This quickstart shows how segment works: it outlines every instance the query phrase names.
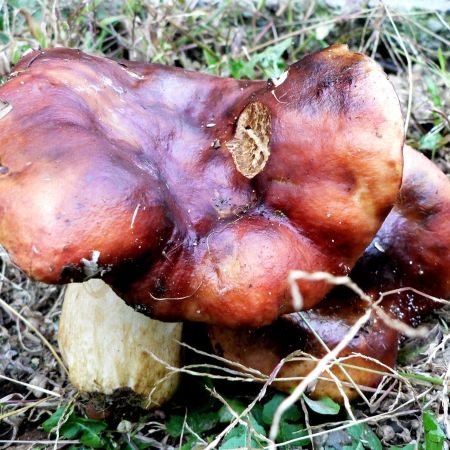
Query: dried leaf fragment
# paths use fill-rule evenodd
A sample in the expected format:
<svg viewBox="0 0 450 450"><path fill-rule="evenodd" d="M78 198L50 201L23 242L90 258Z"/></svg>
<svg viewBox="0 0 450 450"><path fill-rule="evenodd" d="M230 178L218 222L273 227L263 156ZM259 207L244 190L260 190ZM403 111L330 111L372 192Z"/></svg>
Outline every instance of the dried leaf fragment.
<svg viewBox="0 0 450 450"><path fill-rule="evenodd" d="M264 169L270 155L270 148L269 144L271 132L271 117L269 109L263 104L259 102L252 102L243 111L239 117L234 138L229 142L226 145L231 153L237 169L241 174L250 179L254 177Z"/></svg>
<svg viewBox="0 0 450 450"><path fill-rule="evenodd" d="M0 101L0 120L4 118L8 113L12 111L12 105L7 102L3 101Z"/></svg>

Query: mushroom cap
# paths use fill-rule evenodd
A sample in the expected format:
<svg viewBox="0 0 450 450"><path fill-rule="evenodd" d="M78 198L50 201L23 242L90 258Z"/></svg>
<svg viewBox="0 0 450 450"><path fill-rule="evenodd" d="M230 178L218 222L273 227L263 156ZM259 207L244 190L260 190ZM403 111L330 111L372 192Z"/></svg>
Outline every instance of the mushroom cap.
<svg viewBox="0 0 450 450"><path fill-rule="evenodd" d="M381 292L403 290L387 297L383 302L384 308L406 323L417 326L422 316L443 305L421 294L446 299L450 296L450 182L447 176L431 161L422 154L405 145L404 152L404 171L402 185L395 206L353 270L351 276L360 286L375 297Z"/></svg>
<svg viewBox="0 0 450 450"><path fill-rule="evenodd" d="M120 63L68 49L50 49L25 56L8 82L0 87L0 98L13 108L0 121L0 240L20 267L33 277L52 284L94 277L102 277L129 303L164 321L193 320L232 326L261 326L294 309L286 276L291 269L347 274L370 242L395 201L401 178L403 129L398 99L381 68L365 55L349 52L346 46L334 46L306 57L292 66L282 78L268 82L225 79L152 64ZM307 309L318 303L331 288L327 283L299 282Z"/></svg>
<svg viewBox="0 0 450 450"><path fill-rule="evenodd" d="M390 316L410 325L417 325L425 314L442 305L422 294L445 298L450 297L450 181L434 164L423 155L405 145L404 152L404 169L402 186L395 206L351 273L351 278L376 301L381 292L394 291L391 295L384 297L380 305ZM255 330L238 330L210 325L209 334L214 350L227 359L261 371L269 376L283 359L294 352L303 352L311 356L301 359L297 358L283 365L276 377L280 378L293 377L297 380L278 381L273 384L276 388L289 392L298 384L298 378L306 376L326 352L316 335L331 349L341 342L353 324L362 316L369 305L348 288L340 287L332 290L318 306L304 313L311 329L296 312L282 317L272 325ZM395 365L400 334L374 312L372 318L349 343L338 356L345 359L346 370L356 384L372 387L377 385L386 369ZM343 396L328 373L323 373L313 388L312 395L316 397L327 395L341 402ZM348 377L336 363L330 370L343 383L341 387L351 400L359 394L349 383ZM403 288L413 288L414 290L396 291Z"/></svg>
<svg viewBox="0 0 450 450"><path fill-rule="evenodd" d="M271 325L257 329L247 330L240 330L217 326L210 326L208 332L213 349L219 355L230 361L236 362L270 376L276 371L276 378L282 380L273 382L272 386L279 390L289 393L314 369L318 361L326 354L327 350L316 337L316 333L330 351L342 341L352 326L365 312L366 303L361 300L335 297L321 303L319 308L303 312L309 325L296 313L283 316ZM385 325L383 321L376 317L371 319L338 355L338 362L334 362L329 369L333 376L328 372L323 372L311 388L309 395L314 398L329 397L338 402L343 402L342 391L351 401L359 395L354 385L370 387L376 386L387 371L386 367L394 367L397 355L399 332ZM280 367L280 363L284 358L288 359ZM335 379L341 381L338 389Z"/></svg>

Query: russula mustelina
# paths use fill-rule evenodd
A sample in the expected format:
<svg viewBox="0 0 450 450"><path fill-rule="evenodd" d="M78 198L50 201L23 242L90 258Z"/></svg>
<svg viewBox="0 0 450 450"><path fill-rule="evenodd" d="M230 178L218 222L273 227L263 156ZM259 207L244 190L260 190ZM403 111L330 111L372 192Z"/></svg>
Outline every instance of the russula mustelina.
<svg viewBox="0 0 450 450"><path fill-rule="evenodd" d="M372 242L349 276L376 301L381 292L403 289L384 298L380 306L391 316L409 325L416 326L423 315L442 305L418 292L444 299L450 297L450 183L447 177L426 157L405 146L403 181L396 204ZM319 342L312 331L296 312L282 317L272 325L255 330L238 330L216 326L209 327L209 334L214 350L231 361L236 361L269 375L285 356L300 349L316 358L324 357L326 350ZM400 334L374 313L371 319L339 355L345 357L346 370L356 384L372 387L376 386L381 378L380 372L386 372L386 366L391 367L395 365ZM309 324L329 349L333 349L344 337L351 327L364 313L368 305L347 288L339 287L330 292L319 306L304 313ZM287 362L278 373L277 377L304 377L316 366L315 360ZM329 396L340 402L342 397L335 383L327 373L323 373L311 392L314 397ZM331 370L343 383L342 388L351 400L358 395L347 375L335 364ZM289 392L297 385L298 381L274 382L275 387Z"/></svg>
<svg viewBox="0 0 450 450"><path fill-rule="evenodd" d="M16 264L37 280L56 284L101 276L127 302L157 319L172 321L190 320L233 327L266 325L297 308L308 309L318 304L332 287L326 282L298 281L305 303L294 307L287 278L291 269L348 274L380 227L395 201L401 180L403 127L398 100L385 74L372 59L338 44L313 54L290 66L281 79L265 81L236 81L154 64L121 63L69 49L51 49L33 52L22 59L6 84L0 86L0 99L9 109L0 120L0 243L6 247Z"/></svg>
<svg viewBox="0 0 450 450"><path fill-rule="evenodd" d="M180 367L180 345L182 324L160 322L149 318L135 311L124 303L102 280L93 279L83 283L72 283L66 289L62 311L59 323L58 342L63 358L69 371L69 377L73 385L82 392L91 394L118 395L122 392L134 393L134 403L145 408L157 407L171 398L179 384L179 374L168 374L167 366Z"/></svg>

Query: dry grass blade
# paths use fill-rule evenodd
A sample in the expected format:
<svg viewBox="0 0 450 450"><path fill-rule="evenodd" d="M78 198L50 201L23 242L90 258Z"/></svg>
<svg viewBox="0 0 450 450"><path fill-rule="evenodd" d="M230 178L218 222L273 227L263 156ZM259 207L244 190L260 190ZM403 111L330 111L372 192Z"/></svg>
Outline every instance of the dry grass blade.
<svg viewBox="0 0 450 450"><path fill-rule="evenodd" d="M370 403L367 398L357 383L356 383L343 365L342 366L337 358L336 360L337 364L341 369L344 374L350 383L355 389L359 394L362 399L368 404ZM298 312L297 314L299 315L308 327L323 348L328 352L331 350L328 347L317 332L312 326L304 313ZM349 414L351 418L353 414L349 405L349 401L347 395L341 395L344 400L346 408ZM330 370L329 373L336 381L337 379ZM341 381L335 384L340 388Z"/></svg>
<svg viewBox="0 0 450 450"><path fill-rule="evenodd" d="M244 421L228 403L223 396L222 396L215 390L208 389L212 396L218 399L227 409L227 410L238 423L249 429L251 435L253 435L260 439L262 442L271 443L269 439L261 434L255 430L251 423Z"/></svg>
<svg viewBox="0 0 450 450"><path fill-rule="evenodd" d="M408 103L405 120L405 136L408 130L411 114L413 98L413 84L412 67L411 58L406 48L403 37L401 36L389 10L385 3L383 5L387 15L394 29L399 43L403 51L403 53L407 61L408 75L409 88L408 97Z"/></svg>
<svg viewBox="0 0 450 450"><path fill-rule="evenodd" d="M332 360L336 358L341 351L346 347L359 331L364 324L368 321L373 311L369 308L364 315L354 323L340 343L320 360L316 366L310 373L293 391L280 405L274 414L273 421L270 431L270 437L274 442L278 434L281 418L281 417L301 396L307 388L329 365Z"/></svg>
<svg viewBox="0 0 450 450"><path fill-rule="evenodd" d="M55 397L60 399L61 395L57 393L28 383L22 382L18 380L13 379L4 375L0 374L0 379L3 379L26 387L31 390L40 392Z"/></svg>
<svg viewBox="0 0 450 450"><path fill-rule="evenodd" d="M0 414L0 422L6 419L6 418L18 415L38 406L46 402L51 398L49 397L35 401L21 408L15 409L6 413Z"/></svg>
<svg viewBox="0 0 450 450"><path fill-rule="evenodd" d="M68 445L75 445L80 444L80 440L65 440L60 442L53 440L0 440L0 444L19 445L29 445L30 449L36 446L40 446L42 445L46 446L50 445L60 447L64 447Z"/></svg>

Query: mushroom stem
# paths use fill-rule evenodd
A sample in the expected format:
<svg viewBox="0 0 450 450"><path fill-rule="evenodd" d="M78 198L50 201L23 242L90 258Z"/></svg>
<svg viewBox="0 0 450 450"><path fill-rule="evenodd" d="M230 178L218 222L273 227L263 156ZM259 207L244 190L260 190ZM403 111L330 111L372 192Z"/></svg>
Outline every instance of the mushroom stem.
<svg viewBox="0 0 450 450"><path fill-rule="evenodd" d="M127 389L133 391L136 396L136 402L140 407L149 408L158 406L171 398L179 383L179 374L169 372L166 366L157 360L153 355L173 367L180 367L180 344L182 325L178 323L165 323L153 320L135 311L124 303L102 280L93 279L83 283L74 283L67 286L60 322L58 339L61 352L69 370L69 378L73 385L82 392L112 395L118 390Z"/></svg>

